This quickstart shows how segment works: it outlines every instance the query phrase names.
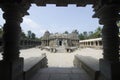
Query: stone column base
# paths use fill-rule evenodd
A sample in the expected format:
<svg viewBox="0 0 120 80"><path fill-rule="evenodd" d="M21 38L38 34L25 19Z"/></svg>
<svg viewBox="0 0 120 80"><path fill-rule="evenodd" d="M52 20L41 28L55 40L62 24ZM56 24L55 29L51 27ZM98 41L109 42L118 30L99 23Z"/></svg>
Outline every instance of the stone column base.
<svg viewBox="0 0 120 80"><path fill-rule="evenodd" d="M23 71L24 59L23 58L19 58L19 59L12 62L8 61L5 61L1 60L0 63L0 80L23 80Z"/></svg>
<svg viewBox="0 0 120 80"><path fill-rule="evenodd" d="M103 79L99 79L102 80L120 80L120 62L112 63L114 62L105 61L104 59L100 59L100 69L101 75Z"/></svg>

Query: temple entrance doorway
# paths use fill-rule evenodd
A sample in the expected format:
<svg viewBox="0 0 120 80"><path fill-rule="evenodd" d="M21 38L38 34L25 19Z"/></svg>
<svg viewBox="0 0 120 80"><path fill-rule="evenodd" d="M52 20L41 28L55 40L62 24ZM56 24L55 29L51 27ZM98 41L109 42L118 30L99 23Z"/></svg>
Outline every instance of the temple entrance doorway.
<svg viewBox="0 0 120 80"><path fill-rule="evenodd" d="M59 46L62 46L62 41L59 41Z"/></svg>

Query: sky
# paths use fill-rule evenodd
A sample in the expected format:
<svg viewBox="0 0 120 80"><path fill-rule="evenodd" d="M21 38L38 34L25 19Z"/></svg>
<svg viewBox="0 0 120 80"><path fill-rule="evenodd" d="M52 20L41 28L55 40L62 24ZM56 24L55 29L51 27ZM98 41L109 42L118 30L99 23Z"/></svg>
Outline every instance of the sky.
<svg viewBox="0 0 120 80"><path fill-rule="evenodd" d="M23 22L21 24L22 31L24 31L27 35L27 31L30 30L34 33L35 33L37 37L39 37L43 36L44 32L48 30L50 33L54 33L59 32L57 33L62 33L66 31L70 32L69 33L76 29L81 33L85 31L93 31L99 26L100 26L102 25L99 25L98 20L97 18L92 18L92 16L94 13L92 7L92 6L88 5L90 6L82 7L77 7L74 5L70 5L67 7L57 7L54 5L48 5L45 7L39 7L34 4L35 5L32 5L28 11L30 15L24 16L23 18ZM0 25L3 25L5 21L4 20L2 17L3 12L0 9Z"/></svg>

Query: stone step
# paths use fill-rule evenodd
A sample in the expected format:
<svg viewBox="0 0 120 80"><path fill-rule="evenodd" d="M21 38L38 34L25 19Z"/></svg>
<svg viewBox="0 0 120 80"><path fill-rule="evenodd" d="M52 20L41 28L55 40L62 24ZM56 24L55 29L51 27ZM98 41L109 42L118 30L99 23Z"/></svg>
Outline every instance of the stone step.
<svg viewBox="0 0 120 80"><path fill-rule="evenodd" d="M55 49L58 51L56 52L61 53L65 53L66 51L65 47L59 47Z"/></svg>
<svg viewBox="0 0 120 80"><path fill-rule="evenodd" d="M90 78L89 77L83 69L76 68L72 67L74 68L61 68L51 67L53 68L48 68L40 69L38 72L31 80L90 80Z"/></svg>
<svg viewBox="0 0 120 80"><path fill-rule="evenodd" d="M93 80L98 80L100 72L99 67L99 60L98 60L94 58L89 56L75 55L74 64L76 66L80 68L82 67L88 74L91 78Z"/></svg>
<svg viewBox="0 0 120 80"><path fill-rule="evenodd" d="M40 56L42 57L32 57L24 60L24 80L28 80L33 76L34 76L35 73L41 68L47 67L47 60L45 55Z"/></svg>

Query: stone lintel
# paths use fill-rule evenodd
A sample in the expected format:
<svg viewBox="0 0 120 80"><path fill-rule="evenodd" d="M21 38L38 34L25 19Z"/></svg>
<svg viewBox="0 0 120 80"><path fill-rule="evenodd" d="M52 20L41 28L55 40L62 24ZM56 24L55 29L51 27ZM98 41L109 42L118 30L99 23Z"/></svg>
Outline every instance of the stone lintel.
<svg viewBox="0 0 120 80"><path fill-rule="evenodd" d="M86 6L88 4L92 4L96 1L92 0L32 0L32 3L34 3L38 6L46 6L46 4L56 4L56 6L63 6L67 7L68 4L76 4L77 7L81 6L82 7Z"/></svg>

